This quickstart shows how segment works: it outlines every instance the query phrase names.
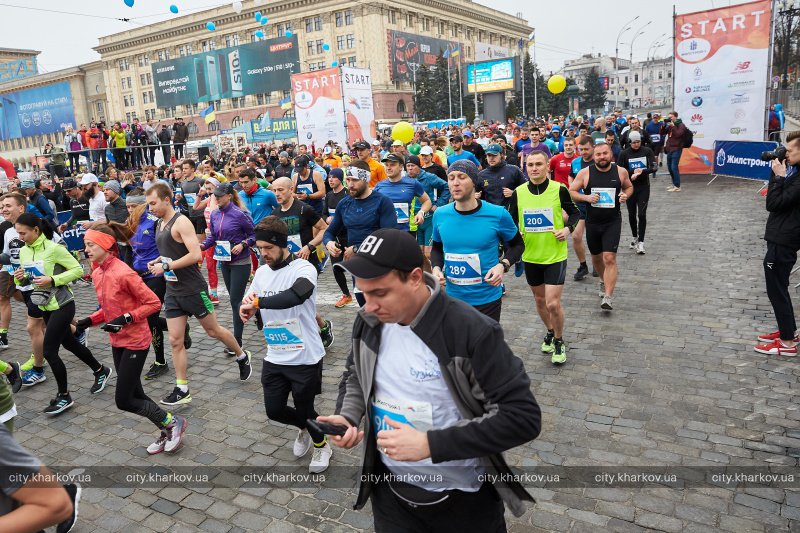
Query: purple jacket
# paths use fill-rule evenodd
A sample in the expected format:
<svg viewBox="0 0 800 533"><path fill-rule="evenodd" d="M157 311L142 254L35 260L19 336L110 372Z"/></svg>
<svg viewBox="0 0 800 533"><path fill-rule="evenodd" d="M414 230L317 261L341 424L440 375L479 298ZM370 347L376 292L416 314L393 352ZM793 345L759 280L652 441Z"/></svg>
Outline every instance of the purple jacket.
<svg viewBox="0 0 800 533"><path fill-rule="evenodd" d="M201 245L203 250L214 247L217 241L229 241L232 249L237 243L246 242L247 246L241 253L232 256L231 261L234 262L249 256L250 252L249 247L255 245L254 224L249 214L237 207L234 203L230 202L225 208L217 209L212 212L210 218L210 229L209 234Z"/></svg>

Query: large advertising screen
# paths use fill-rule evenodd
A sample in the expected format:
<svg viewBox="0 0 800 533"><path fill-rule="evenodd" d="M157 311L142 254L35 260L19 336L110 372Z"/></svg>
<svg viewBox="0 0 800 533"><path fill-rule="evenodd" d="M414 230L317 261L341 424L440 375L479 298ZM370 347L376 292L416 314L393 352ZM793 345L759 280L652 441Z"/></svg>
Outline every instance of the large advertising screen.
<svg viewBox="0 0 800 533"><path fill-rule="evenodd" d="M157 107L161 108L219 100L225 98L235 98L247 95L290 89L290 75L300 70L297 36L289 37L280 37L243 45L206 52L155 63L152 67Z"/></svg>
<svg viewBox="0 0 800 533"><path fill-rule="evenodd" d="M771 4L769 0L760 1L675 16L674 106L685 126L694 132L693 146L683 151L680 164L681 170L690 173L712 173L714 142L723 140L742 141L764 141L766 110L766 96L769 55Z"/></svg>
<svg viewBox="0 0 800 533"><path fill-rule="evenodd" d="M443 54L448 57L452 67L456 66L461 55L461 45L456 42L390 30L387 30L390 73L393 82L413 82L415 73L423 64L435 68L435 64L438 57Z"/></svg>
<svg viewBox="0 0 800 533"><path fill-rule="evenodd" d="M0 140L5 140L57 132L63 130L68 126L74 126L75 121L71 90L69 82L61 82L55 84L18 91L0 94Z"/></svg>
<svg viewBox="0 0 800 533"><path fill-rule="evenodd" d="M291 79L297 129L299 143L313 144L320 146L331 140L344 146L346 141L345 117L339 66L322 70L292 75Z"/></svg>
<svg viewBox="0 0 800 533"><path fill-rule="evenodd" d="M371 143L377 137L377 127L374 118L374 106L371 81L371 70L351 67L342 67L342 84L348 141L352 144L359 140L364 140Z"/></svg>
<svg viewBox="0 0 800 533"><path fill-rule="evenodd" d="M510 91L515 89L517 68L516 58L507 58L486 62L472 63L465 65L466 73L465 80L467 92L474 93Z"/></svg>

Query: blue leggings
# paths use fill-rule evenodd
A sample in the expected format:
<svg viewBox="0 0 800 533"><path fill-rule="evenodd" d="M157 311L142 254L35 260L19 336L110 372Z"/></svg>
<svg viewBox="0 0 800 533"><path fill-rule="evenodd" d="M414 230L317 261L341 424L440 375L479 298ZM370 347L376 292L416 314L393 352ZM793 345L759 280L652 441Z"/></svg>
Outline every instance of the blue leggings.
<svg viewBox="0 0 800 533"><path fill-rule="evenodd" d="M234 336L239 345L242 346L243 323L239 316L239 309L247 287L251 270L251 264L248 256L248 263L239 265L231 265L227 262L219 262L223 278L224 283L229 294L230 305L231 305L234 330Z"/></svg>

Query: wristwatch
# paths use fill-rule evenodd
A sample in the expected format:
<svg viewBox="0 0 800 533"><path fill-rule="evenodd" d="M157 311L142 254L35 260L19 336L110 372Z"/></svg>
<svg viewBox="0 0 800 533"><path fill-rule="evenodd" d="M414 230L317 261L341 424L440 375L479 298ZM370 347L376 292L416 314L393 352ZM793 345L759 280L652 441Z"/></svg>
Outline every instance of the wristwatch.
<svg viewBox="0 0 800 533"><path fill-rule="evenodd" d="M306 246L312 254L314 251L315 253L316 247L309 243Z"/></svg>
<svg viewBox="0 0 800 533"><path fill-rule="evenodd" d="M162 261L161 263L163 271L166 272L171 271L170 262L166 261Z"/></svg>
<svg viewBox="0 0 800 533"><path fill-rule="evenodd" d="M508 273L511 267L511 266L510 262L506 259L503 259L499 262L503 265L505 274L506 273Z"/></svg>

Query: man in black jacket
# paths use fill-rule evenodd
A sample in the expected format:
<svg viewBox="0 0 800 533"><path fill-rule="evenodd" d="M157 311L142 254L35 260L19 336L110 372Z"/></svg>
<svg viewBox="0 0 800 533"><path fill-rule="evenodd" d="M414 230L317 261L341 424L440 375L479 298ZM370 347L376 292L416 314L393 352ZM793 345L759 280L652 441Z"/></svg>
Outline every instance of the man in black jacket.
<svg viewBox="0 0 800 533"><path fill-rule="evenodd" d="M772 355L796 356L798 340L797 329L789 288L789 277L797 259L797 252L800 247L800 131L795 131L788 134L786 140L786 157L784 161L778 159L772 160L772 174L769 182L765 208L769 211L764 238L767 242L767 250L764 260L764 268L767 293L778 323L778 331L768 334L759 335L758 340L766 343L755 346L755 352Z"/></svg>
<svg viewBox="0 0 800 533"><path fill-rule="evenodd" d="M534 501L521 484L511 480L503 452L536 438L541 430L541 414L521 360L513 354L503 338L501 326L466 303L445 295L434 276L422 272L423 256L413 236L395 229L380 229L365 239L354 258L334 266L352 274L367 300L353 327L350 370L340 415L318 417L319 421L347 427L344 435L330 438L335 445L349 449L366 440L356 509L371 499L375 531L420 532L505 531L503 501L516 517L525 513L525 501ZM363 417L364 431L357 430Z"/></svg>
<svg viewBox="0 0 800 533"><path fill-rule="evenodd" d="M161 130L158 134L158 139L159 143L160 143L165 165L171 165L171 149L170 144L172 135L166 124L163 124Z"/></svg>

